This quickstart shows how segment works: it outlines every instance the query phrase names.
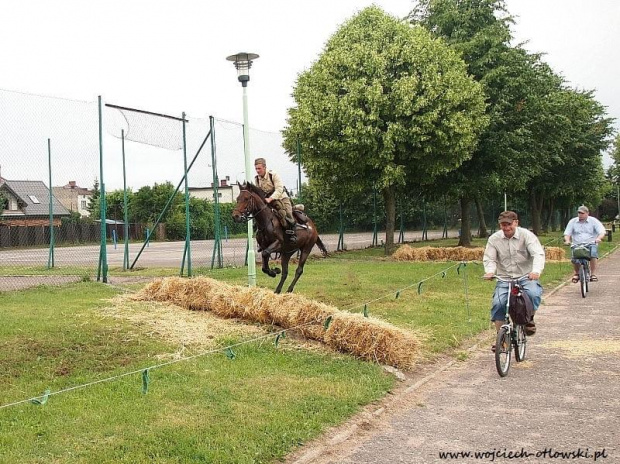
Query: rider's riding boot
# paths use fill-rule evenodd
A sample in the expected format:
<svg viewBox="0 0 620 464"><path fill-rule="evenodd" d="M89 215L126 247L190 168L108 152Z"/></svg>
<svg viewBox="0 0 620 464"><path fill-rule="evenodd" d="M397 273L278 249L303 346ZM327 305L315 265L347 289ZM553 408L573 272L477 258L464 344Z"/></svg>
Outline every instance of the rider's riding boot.
<svg viewBox="0 0 620 464"><path fill-rule="evenodd" d="M295 228L296 225L294 221L291 224L291 222L287 220L288 224L288 228L285 231L285 233L288 237L289 242L292 244L296 244L297 242L297 238Z"/></svg>

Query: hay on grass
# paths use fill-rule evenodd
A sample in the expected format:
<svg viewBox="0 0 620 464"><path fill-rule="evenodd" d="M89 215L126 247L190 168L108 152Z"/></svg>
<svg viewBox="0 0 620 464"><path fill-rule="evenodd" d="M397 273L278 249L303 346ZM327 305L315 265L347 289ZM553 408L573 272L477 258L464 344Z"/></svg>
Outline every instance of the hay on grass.
<svg viewBox="0 0 620 464"><path fill-rule="evenodd" d="M415 248L408 245L403 245L393 253L392 257L396 260L401 261L468 261L481 260L484 252L483 248L449 247L421 247Z"/></svg>
<svg viewBox="0 0 620 464"><path fill-rule="evenodd" d="M545 247L545 250L546 260L551 261L561 261L566 259L566 253L564 248L558 247Z"/></svg>
<svg viewBox="0 0 620 464"><path fill-rule="evenodd" d="M459 247L423 247L415 248L408 245L403 245L394 252L392 256L395 260L402 261L482 261L485 248L479 247L473 248ZM545 247L546 259L558 261L565 259L565 253L564 249L557 247Z"/></svg>
<svg viewBox="0 0 620 464"><path fill-rule="evenodd" d="M365 318L359 314L352 314L298 295L289 294L277 295L265 289L234 286L208 278L201 277L190 279L171 277L157 280L146 286L132 298L139 300L152 300L173 303L191 310L210 311L221 317L242 319L265 324L273 324L288 329L296 329L305 337L323 342L335 349L352 354L366 360L382 363L401 368L412 368L419 351L419 341L413 333L395 327L375 318ZM326 329L325 323L331 315L331 321Z"/></svg>

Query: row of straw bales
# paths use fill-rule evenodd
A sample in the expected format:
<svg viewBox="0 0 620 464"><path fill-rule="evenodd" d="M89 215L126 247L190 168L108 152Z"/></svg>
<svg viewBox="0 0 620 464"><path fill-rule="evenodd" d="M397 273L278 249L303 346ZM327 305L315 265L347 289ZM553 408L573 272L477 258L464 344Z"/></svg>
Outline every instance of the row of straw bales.
<svg viewBox="0 0 620 464"><path fill-rule="evenodd" d="M334 349L355 355L363 359L401 368L412 368L419 352L419 341L414 334L372 317L367 318L360 314L352 314L298 295L291 294L277 295L268 290L256 287L250 288L227 284L210 278L200 277L189 279L172 277L157 280L149 284L133 297L137 300L152 300L172 303L191 310L211 311L219 316L227 318L237 318L265 324L274 324L286 329L296 329L305 337L323 342ZM325 323L331 315L330 324Z"/></svg>
<svg viewBox="0 0 620 464"><path fill-rule="evenodd" d="M395 260L402 261L481 261L483 257L484 248L448 247L423 247L415 248L408 245L403 245L396 250L392 256ZM558 247L545 247L546 260L553 260L557 261L565 259L565 249Z"/></svg>

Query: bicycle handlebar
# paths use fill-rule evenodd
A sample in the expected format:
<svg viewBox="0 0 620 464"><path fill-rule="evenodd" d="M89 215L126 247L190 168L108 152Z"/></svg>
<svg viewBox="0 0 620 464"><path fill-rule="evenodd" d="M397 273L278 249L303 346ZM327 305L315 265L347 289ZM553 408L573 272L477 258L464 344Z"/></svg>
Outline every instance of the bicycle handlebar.
<svg viewBox="0 0 620 464"><path fill-rule="evenodd" d="M572 243L570 245L571 248L582 247L592 245L596 245L596 242L590 242L586 243L582 243L578 244Z"/></svg>
<svg viewBox="0 0 620 464"><path fill-rule="evenodd" d="M501 282L507 283L510 282L517 281L519 282L523 280L528 279L529 274L525 274L525 275L519 277L513 278L506 278L501 276L495 275L491 277L491 279L495 279Z"/></svg>

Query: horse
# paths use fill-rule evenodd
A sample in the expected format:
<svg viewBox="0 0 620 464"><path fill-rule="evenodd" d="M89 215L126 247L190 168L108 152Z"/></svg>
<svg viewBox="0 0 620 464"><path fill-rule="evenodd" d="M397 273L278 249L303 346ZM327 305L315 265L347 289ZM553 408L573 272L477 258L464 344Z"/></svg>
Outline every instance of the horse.
<svg viewBox="0 0 620 464"><path fill-rule="evenodd" d="M281 272L281 278L275 290L276 294L280 293L288 275L288 267L291 256L299 250L300 256L295 276L286 292L292 292L297 282L303 273L304 265L315 243L325 257L327 254L327 250L320 238L317 230L312 220L308 218L304 224L296 226L297 240L293 242L287 237L279 220L265 199L265 194L261 189L250 182L245 182L239 185L240 192L236 200L236 206L232 213L233 220L238 223L246 222L254 218L257 231L256 238L259 245L262 259L262 271L273 278ZM278 268L269 269L269 260L272 253L280 253L281 259L282 271Z"/></svg>

